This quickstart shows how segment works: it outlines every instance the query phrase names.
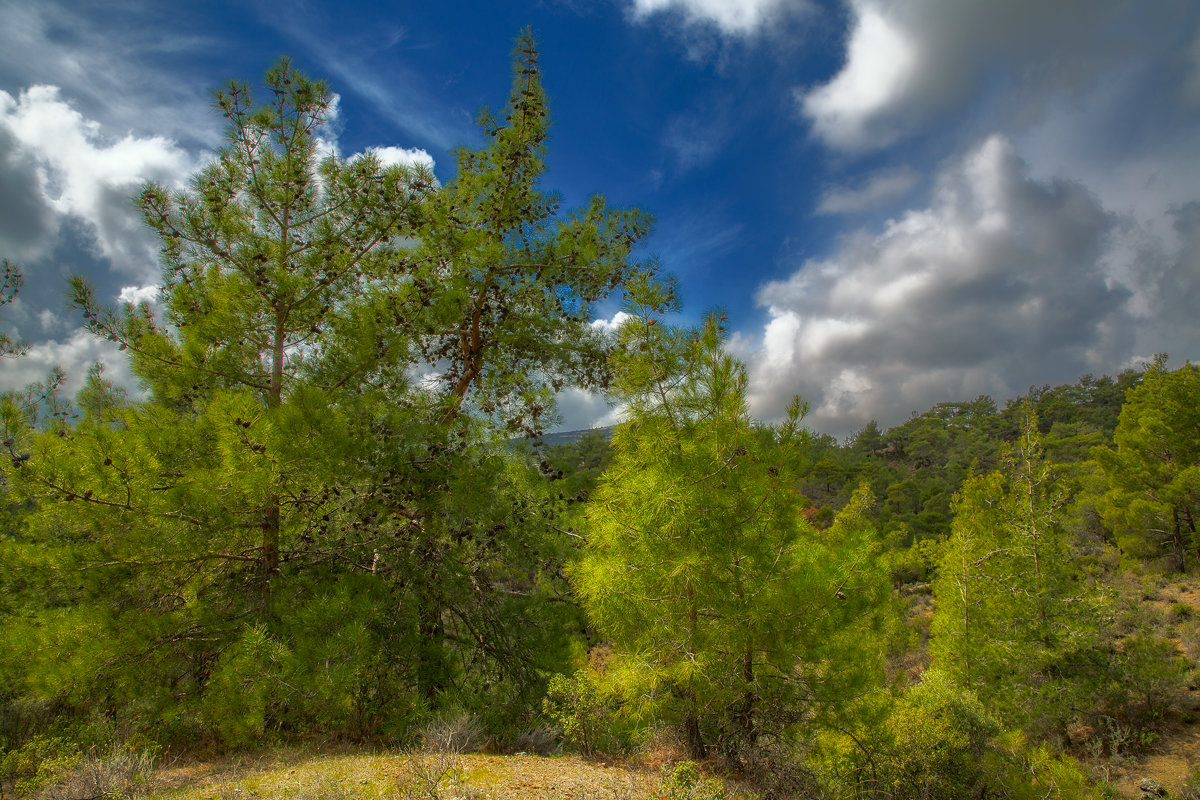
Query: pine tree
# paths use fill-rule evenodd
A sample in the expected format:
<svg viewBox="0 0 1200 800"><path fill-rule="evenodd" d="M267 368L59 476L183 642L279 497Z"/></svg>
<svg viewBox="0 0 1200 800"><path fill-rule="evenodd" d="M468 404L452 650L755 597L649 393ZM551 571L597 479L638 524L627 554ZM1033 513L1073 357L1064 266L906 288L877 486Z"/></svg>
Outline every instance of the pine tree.
<svg viewBox="0 0 1200 800"><path fill-rule="evenodd" d="M1079 577L1063 521L1066 498L1044 456L1033 410L1027 409L1021 423L1021 435L1002 457L1000 470L968 479L955 499L953 529L934 586L936 605L931 649L937 664L1011 721L1025 722L1040 717L1057 719L1073 699L1065 678L1095 645L1096 624L1093 602Z"/></svg>
<svg viewBox="0 0 1200 800"><path fill-rule="evenodd" d="M1115 449L1095 448L1092 454L1102 467L1108 486L1096 506L1103 520L1113 531L1122 550L1131 555L1144 558L1167 557L1175 569L1186 570L1193 559L1200 557L1200 540L1197 536L1197 521L1200 516L1200 370L1189 364L1173 372L1166 369L1166 356L1159 356L1147 369L1140 384L1128 390L1114 437Z"/></svg>
<svg viewBox="0 0 1200 800"><path fill-rule="evenodd" d="M73 297L94 333L120 344L149 394L145 400L121 397L96 376L81 399L82 417L49 433L18 430L10 476L17 496L32 506L19 539L7 543L24 563L48 554L36 575L48 602L27 615L10 660L14 696L43 696L153 717L198 720L234 744L252 740L268 727L358 734L397 729L439 703L475 702L499 717L501 705L534 690L564 645L560 635L572 612L552 602L563 551L546 488L504 447L505 427L538 431L553 415L551 392L560 386L604 382L607 345L589 327L590 305L640 269L628 255L649 228L645 214L609 209L598 198L579 214L559 215L556 199L538 190L547 121L533 41L526 35L518 45L517 75L504 122L489 123L487 147L460 151L457 177L438 188L428 171L383 166L373 155L319 158L317 143L330 92L283 61L266 73L267 103L257 106L247 85L234 82L217 95L217 108L229 121L228 144L183 193L148 185L138 201L163 245L162 317L147 305L105 309L82 280L73 282Z"/></svg>
<svg viewBox="0 0 1200 800"><path fill-rule="evenodd" d="M701 333L679 330L664 324L654 312L670 302L668 288L642 283L639 302L621 329L616 387L630 417L613 435L614 459L586 507L586 549L571 575L585 607L600 632L614 644L616 683L646 712L680 722L693 757L702 757L712 742L735 752L754 743L760 735L834 715L835 697L845 702L870 676L878 656L864 632L884 593L882 574L871 558L878 543L864 515L867 498L859 496L828 532L818 532L805 521L795 484L806 438L800 401L793 402L787 421L775 429L754 424L747 411L744 367L723 353L719 320L711 317Z"/></svg>

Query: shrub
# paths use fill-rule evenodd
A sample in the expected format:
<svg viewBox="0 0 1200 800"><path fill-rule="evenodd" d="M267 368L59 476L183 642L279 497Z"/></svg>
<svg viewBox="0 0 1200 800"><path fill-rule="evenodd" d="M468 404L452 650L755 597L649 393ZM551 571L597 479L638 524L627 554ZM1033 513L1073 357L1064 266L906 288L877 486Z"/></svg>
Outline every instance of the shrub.
<svg viewBox="0 0 1200 800"><path fill-rule="evenodd" d="M471 753L479 750L483 739L481 727L475 717L462 709L445 714L426 725L421 737L422 748L427 751L452 754Z"/></svg>
<svg viewBox="0 0 1200 800"><path fill-rule="evenodd" d="M585 756L590 756L616 744L615 727L616 702L602 689L591 670L578 670L572 677L557 674L551 677L543 704L543 712L554 721L563 737Z"/></svg>
<svg viewBox="0 0 1200 800"><path fill-rule="evenodd" d="M1133 703L1127 713L1132 712L1134 719L1156 722L1162 718L1186 689L1188 680L1186 660L1180 655L1174 642L1152 634L1136 634L1123 641L1123 651L1117 661L1117 667L1120 671L1123 685L1128 687Z"/></svg>
<svg viewBox="0 0 1200 800"><path fill-rule="evenodd" d="M665 768L659 780L650 792L649 800L725 800L726 796L724 785L716 778L703 778L697 765L692 761L682 761L672 766Z"/></svg>
<svg viewBox="0 0 1200 800"><path fill-rule="evenodd" d="M38 737L19 749L8 752L0 762L0 796L9 796L8 786L18 798L35 795L52 800L64 798L136 797L146 793L158 747L137 742L96 747L85 753L63 739Z"/></svg>
<svg viewBox="0 0 1200 800"><path fill-rule="evenodd" d="M38 791L78 764L80 760L77 749L64 739L56 737L37 736L18 748L6 752L0 760L0 788L5 796L14 791L17 796L28 796Z"/></svg>
<svg viewBox="0 0 1200 800"><path fill-rule="evenodd" d="M986 763L990 776L990 787L996 795L1014 800L1089 800L1093 798L1112 796L1111 790L1091 786L1077 761L1068 755L1053 753L1046 744L1030 746L1020 732L1010 732L998 737Z"/></svg>
<svg viewBox="0 0 1200 800"><path fill-rule="evenodd" d="M921 798L927 800L973 796L983 787L986 777L981 767L981 760L996 729L996 724L973 694L955 686L942 671L931 669L896 707L886 723L892 744L882 759L879 780L892 798Z"/></svg>
<svg viewBox="0 0 1200 800"><path fill-rule="evenodd" d="M548 726L539 724L527 728L518 733L510 743L510 749L515 752L546 756L552 754L558 748L558 735Z"/></svg>
<svg viewBox="0 0 1200 800"><path fill-rule="evenodd" d="M256 627L246 629L241 638L222 655L208 682L202 702L202 715L226 745L236 747L247 746L262 736L265 730L270 706L276 705L284 687L277 678L283 663L291 654L284 645L271 637L265 630Z"/></svg>

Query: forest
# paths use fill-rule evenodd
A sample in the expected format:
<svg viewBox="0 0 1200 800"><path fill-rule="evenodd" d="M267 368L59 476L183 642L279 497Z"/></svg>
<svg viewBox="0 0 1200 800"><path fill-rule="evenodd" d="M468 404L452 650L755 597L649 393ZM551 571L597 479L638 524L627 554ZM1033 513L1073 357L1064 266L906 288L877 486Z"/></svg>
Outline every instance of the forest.
<svg viewBox="0 0 1200 800"><path fill-rule="evenodd" d="M282 742L417 748L435 727L467 730L489 752L571 752L614 759L665 747L758 798L1117 797L1108 768L1200 723L1200 617L1189 593L1200 562L1200 371L1157 357L1137 370L1035 388L999 407L991 397L940 404L887 431L872 423L844 442L808 430L802 397L773 425L751 418L745 366L729 354L719 312L697 326L679 325L681 287L644 252L651 215L595 197L577 209L541 185L550 124L535 45L527 34L515 49L512 90L502 111L480 113L483 147L457 149L455 178L440 184L428 170L320 154L317 140L332 93L280 59L257 92L235 80L214 95L228 129L224 146L183 192L148 184L134 200L162 246L160 302L108 307L81 277L70 281L70 301L93 335L119 345L143 389L136 397L94 369L76 397L62 397L60 373L0 400L0 797L48 795L62 775L99 753L250 752ZM567 387L603 392L625 411L622 425L551 445L555 395ZM628 317L613 335L591 325L597 304L618 297ZM721 783L691 782L653 797L725 797ZM5 261L0 313L21 287L20 268ZM5 359L20 358L20 342L1 341ZM1181 795L1200 797L1200 769Z"/></svg>

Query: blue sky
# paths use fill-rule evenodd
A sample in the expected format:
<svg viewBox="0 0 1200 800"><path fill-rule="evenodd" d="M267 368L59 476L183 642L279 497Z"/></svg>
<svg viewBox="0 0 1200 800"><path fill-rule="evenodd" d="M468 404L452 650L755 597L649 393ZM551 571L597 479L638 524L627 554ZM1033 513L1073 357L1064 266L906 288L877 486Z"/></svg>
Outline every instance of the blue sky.
<svg viewBox="0 0 1200 800"><path fill-rule="evenodd" d="M554 121L545 183L574 207L592 193L654 212L658 225L647 249L681 280L687 320L719 306L728 312L732 350L749 365L753 410L766 420L780 416L795 392L810 401L812 428L843 437L872 419L891 426L939 401L989 394L1001 402L1037 384L1071 382L1083 373L1112 373L1166 350L1175 364L1200 356L1200 8L1191 0L1138 3L1105 0L826 0L541 0L537 2L37 2L0 0L0 253L25 266L27 287L0 315L0 326L34 345L25 359L0 362L0 389L19 386L60 363L77 382L96 359L116 381L131 380L118 353L84 334L62 300L65 275L82 271L110 300L152 297L158 274L154 246L128 200L146 179L181 184L222 142L209 91L232 77L254 82L280 54L329 83L339 97L333 132L341 155L384 146L397 158L431 158L441 180L453 177L452 147L480 142L471 120L482 105L504 105L513 39L524 26L535 30ZM561 398L565 428L612 421L604 400L574 393Z"/></svg>

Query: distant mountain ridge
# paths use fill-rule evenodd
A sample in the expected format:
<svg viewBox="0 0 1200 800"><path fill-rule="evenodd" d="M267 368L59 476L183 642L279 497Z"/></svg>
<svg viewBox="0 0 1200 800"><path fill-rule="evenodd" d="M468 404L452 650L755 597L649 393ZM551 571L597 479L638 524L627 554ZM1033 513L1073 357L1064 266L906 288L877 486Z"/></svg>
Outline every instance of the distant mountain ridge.
<svg viewBox="0 0 1200 800"><path fill-rule="evenodd" d="M606 441L611 441L616 426L605 426L595 428L556 432L543 434L540 438L542 447L552 447L573 444L592 432L600 432Z"/></svg>

